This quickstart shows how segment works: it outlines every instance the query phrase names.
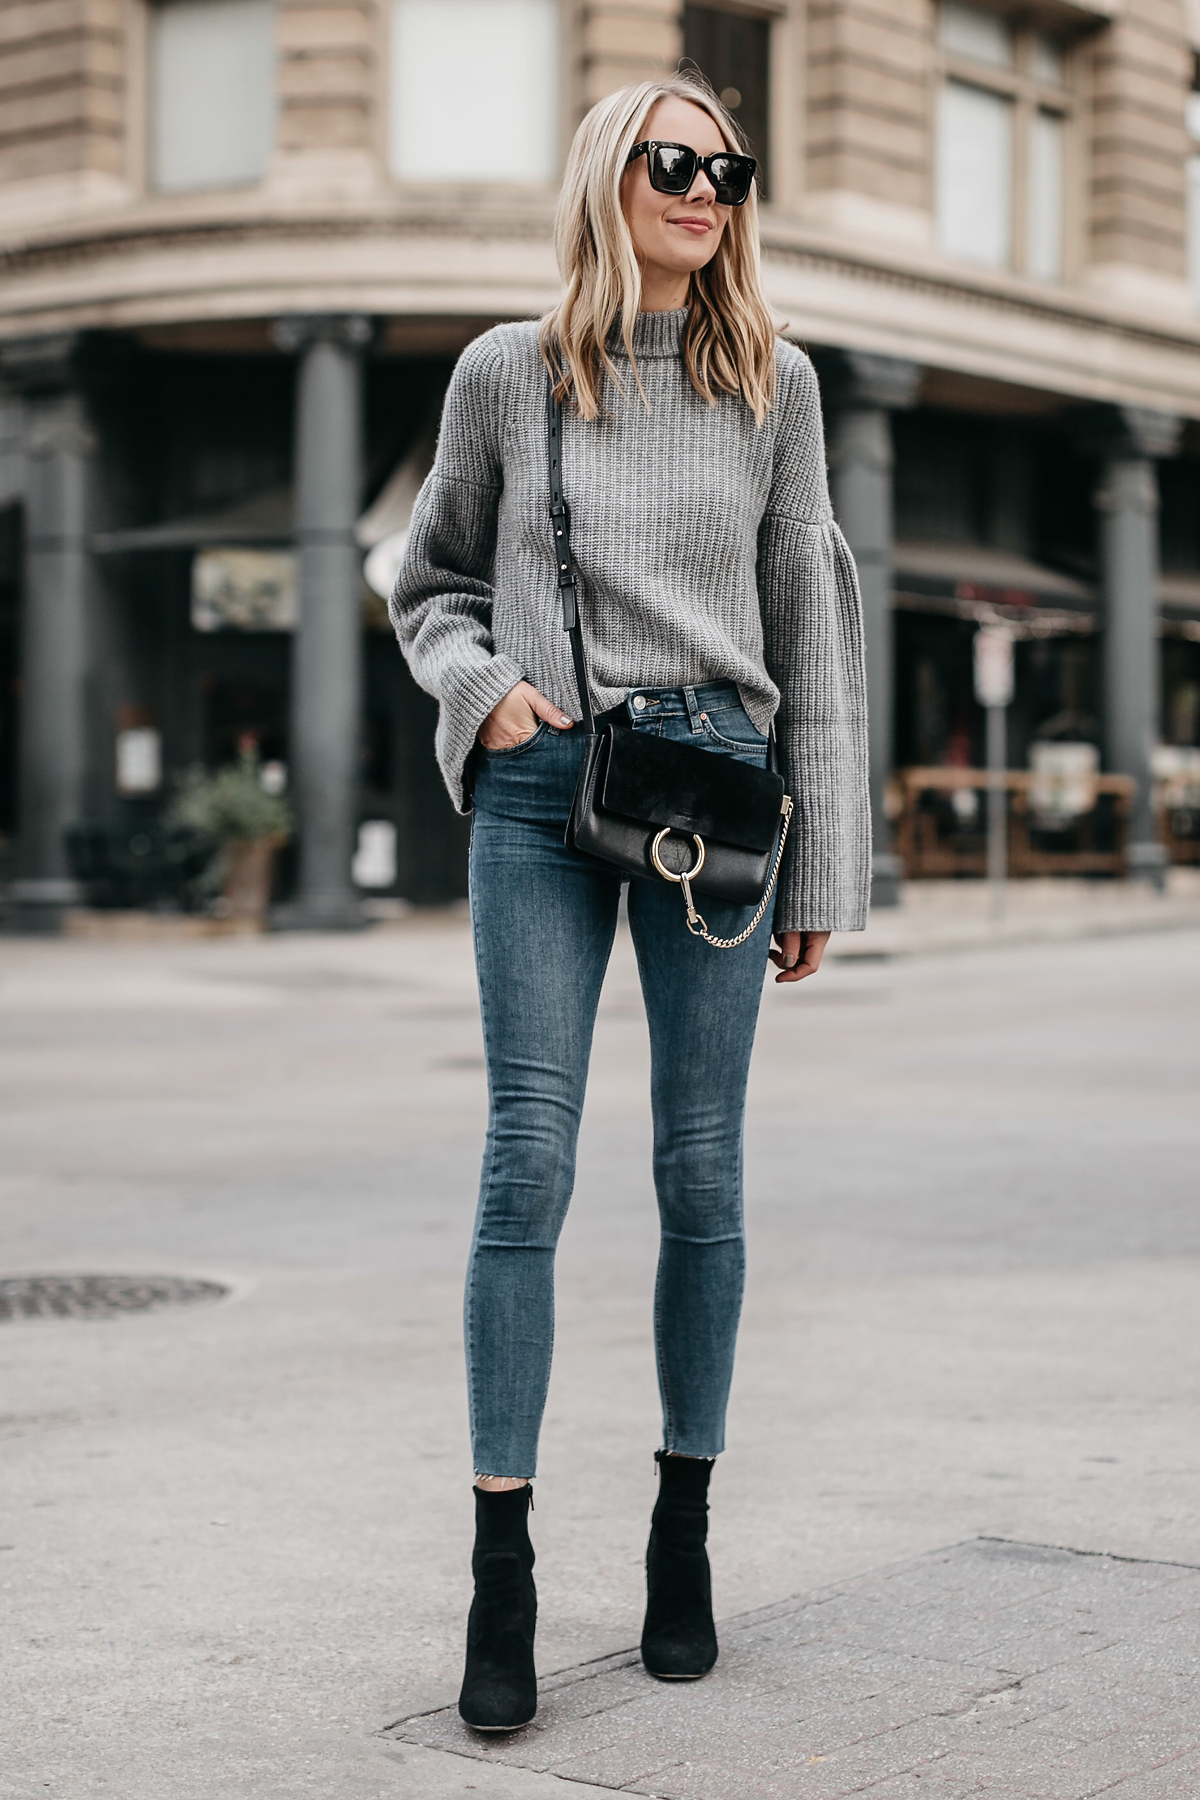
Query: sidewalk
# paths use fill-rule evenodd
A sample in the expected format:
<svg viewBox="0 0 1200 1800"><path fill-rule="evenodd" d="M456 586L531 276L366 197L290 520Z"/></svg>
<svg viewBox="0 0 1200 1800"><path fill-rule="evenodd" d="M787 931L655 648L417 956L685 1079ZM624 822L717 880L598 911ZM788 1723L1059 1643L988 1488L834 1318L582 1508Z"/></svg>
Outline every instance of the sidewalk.
<svg viewBox="0 0 1200 1800"><path fill-rule="evenodd" d="M487 1101L468 926L460 908L352 935L0 939L0 1277L85 1275L221 1283L228 1296L124 1317L0 1319L0 1587L5 1619L0 1796L31 1800L578 1800L624 1790L694 1800L965 1800L1079 1800L1105 1782L1116 1800L1181 1800L1198 1790L1194 1601L1200 1532L1200 1210L1200 928L1060 942L832 959L813 982L765 987L746 1134L749 1280L725 1458L714 1475L712 1548L725 1651L710 1680L684 1692L647 1683L627 1654L638 1638L658 1426L651 1324L657 1230L650 1171L647 1034L631 942L621 930L601 1000L575 1197L558 1256L557 1346L536 1496L540 1667L550 1680L539 1732L480 1755L449 1713L460 1675L472 1524L461 1346L461 1291Z"/></svg>
<svg viewBox="0 0 1200 1800"><path fill-rule="evenodd" d="M1200 1789L1200 1701L1193 1678L1200 1633L1200 1568L1089 1556L1043 1546L980 1539L725 1622L721 1663L700 1690L648 1681L636 1653L600 1660L543 1680L538 1719L510 1741L467 1738L454 1707L396 1723L389 1734L402 1742L470 1754L485 1763L550 1774L656 1800L945 1800L986 1794L1000 1800L1031 1792L1047 1800L1189 1800Z"/></svg>
<svg viewBox="0 0 1200 1800"><path fill-rule="evenodd" d="M992 946L1059 942L1200 925L1200 867L1170 869L1163 894L1146 883L1062 878L1011 881L1006 884L1000 921L992 920L989 884L980 880L907 882L900 907L873 910L866 933L835 938L830 950L835 955L899 956Z"/></svg>
<svg viewBox="0 0 1200 1800"><path fill-rule="evenodd" d="M835 936L829 953L836 956L893 957L1013 944L1033 944L1200 926L1200 868L1170 869L1163 894L1144 883L1065 878L1013 881L1006 885L1002 919L992 920L989 886L981 880L908 882L904 885L901 906L873 911L866 932ZM229 928L215 921L171 915L79 911L68 915L67 936L97 942L128 943L208 940L230 936ZM465 901L445 909L407 909L403 903L385 903L373 928L387 930L465 917Z"/></svg>

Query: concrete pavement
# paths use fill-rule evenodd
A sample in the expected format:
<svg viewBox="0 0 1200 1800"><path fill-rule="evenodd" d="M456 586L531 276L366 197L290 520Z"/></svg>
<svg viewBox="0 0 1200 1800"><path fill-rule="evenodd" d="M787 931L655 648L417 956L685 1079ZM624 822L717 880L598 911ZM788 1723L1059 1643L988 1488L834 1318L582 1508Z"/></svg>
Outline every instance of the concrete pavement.
<svg viewBox="0 0 1200 1800"><path fill-rule="evenodd" d="M873 1799L1032 1794L1072 1800L1106 1792L1121 1800L1193 1793L1200 1778L1200 1570L989 1539L977 1540L723 1622L721 1661L702 1689L648 1682L636 1653L600 1660L542 1683L538 1716L529 1729L506 1740L480 1738L472 1745L479 1760L591 1781L658 1800L831 1800L867 1793ZM461 1752L463 1733L455 1708L397 1723L397 1739Z"/></svg>
<svg viewBox="0 0 1200 1800"><path fill-rule="evenodd" d="M171 1274L226 1282L228 1301L107 1322L41 1321L0 1325L6 1739L0 1794L198 1800L221 1796L555 1796L612 1790L379 1738L382 1727L453 1698L458 1678L471 1518L457 1315L485 1098L467 936L461 920L415 918L360 937L118 943L0 941L2 1273L76 1271ZM1197 1391L1200 931L834 963L800 990L767 989L747 1145L752 1272L726 1458L715 1479L714 1556L719 1614L737 1615L983 1535L1170 1562L1200 1563ZM545 1671L620 1652L636 1641L657 1421L648 1315L654 1253L644 1027L628 943L620 941L603 1002L575 1204L561 1252L559 1338L535 1517Z"/></svg>

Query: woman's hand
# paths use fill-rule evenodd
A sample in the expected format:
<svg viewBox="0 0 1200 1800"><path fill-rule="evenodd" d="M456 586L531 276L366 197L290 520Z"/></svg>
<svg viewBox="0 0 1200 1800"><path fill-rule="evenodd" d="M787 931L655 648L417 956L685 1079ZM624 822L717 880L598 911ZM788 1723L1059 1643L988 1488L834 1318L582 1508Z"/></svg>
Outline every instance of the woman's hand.
<svg viewBox="0 0 1200 1800"><path fill-rule="evenodd" d="M769 959L782 971L775 978L777 983L796 982L816 973L820 966L831 933L827 931L790 931L775 935L776 947L769 952Z"/></svg>
<svg viewBox="0 0 1200 1800"><path fill-rule="evenodd" d="M569 729L574 722L527 681L520 681L486 717L478 733L478 741L485 749L494 750L514 748L532 736L541 719L559 729Z"/></svg>

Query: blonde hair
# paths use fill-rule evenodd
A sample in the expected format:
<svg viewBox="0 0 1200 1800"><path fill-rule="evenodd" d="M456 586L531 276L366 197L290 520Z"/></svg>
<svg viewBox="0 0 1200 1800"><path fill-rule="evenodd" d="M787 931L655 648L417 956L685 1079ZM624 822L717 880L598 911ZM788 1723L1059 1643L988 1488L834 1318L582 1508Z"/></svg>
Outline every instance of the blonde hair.
<svg viewBox="0 0 1200 1800"><path fill-rule="evenodd" d="M631 341L641 299L641 276L630 231L621 203L621 184L630 152L651 109L663 98L677 97L701 108L714 120L729 150L745 151L742 130L706 83L688 74L666 79L632 84L602 99L584 116L571 145L556 214L554 245L566 289L563 300L540 321L540 344L560 400L572 399L578 414L591 421L599 415L605 371L621 386L607 349L609 333L620 313L622 337L638 389L645 401ZM715 257L691 277L688 317L682 344L685 367L696 391L712 405L720 392L742 395L761 425L774 399L776 332L761 287L756 196L753 190L745 205L732 208Z"/></svg>

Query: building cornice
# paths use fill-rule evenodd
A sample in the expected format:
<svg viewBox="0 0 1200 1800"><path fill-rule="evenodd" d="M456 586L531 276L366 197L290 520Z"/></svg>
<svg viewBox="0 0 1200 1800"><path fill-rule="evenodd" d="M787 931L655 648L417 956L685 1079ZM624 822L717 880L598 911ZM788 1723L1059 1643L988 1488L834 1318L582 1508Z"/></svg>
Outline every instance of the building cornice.
<svg viewBox="0 0 1200 1800"><path fill-rule="evenodd" d="M294 208L238 213L231 212L136 216L52 228L0 243L0 275L12 278L109 257L187 250L204 252L213 247L281 239L344 241L356 238L380 238L399 234L474 240L549 241L553 207L505 208L392 203L346 209ZM7 310L0 295L0 318Z"/></svg>
<svg viewBox="0 0 1200 1800"><path fill-rule="evenodd" d="M969 268L927 253L918 255L896 246L862 246L817 229L774 218L763 224L762 241L764 259L773 265L852 272L863 280L893 285L931 299L953 298L958 303L1037 320L1051 319L1096 326L1181 347L1188 346L1200 351L1200 316L1182 311L1148 319L1146 312L1074 287L1048 285L999 272Z"/></svg>
<svg viewBox="0 0 1200 1800"><path fill-rule="evenodd" d="M1044 286L1016 277L966 269L897 247L869 248L775 216L763 224L764 275L770 296L790 335L800 341L876 353L1069 399L1151 407L1200 419L1200 318L1183 312L1152 314L1080 289Z"/></svg>
<svg viewBox="0 0 1200 1800"><path fill-rule="evenodd" d="M90 250L172 240L201 242L214 231L250 234L266 231L324 229L332 233L394 228L457 235L547 236L551 232L555 202L554 192L518 185L484 189L476 184L429 185L380 190L354 197L276 192L268 187L180 196L148 196L128 204L58 219L0 218L0 256L17 267L43 253L88 254Z"/></svg>
<svg viewBox="0 0 1200 1800"><path fill-rule="evenodd" d="M108 218L28 232L0 247L0 338L74 329L120 329L272 316L283 311L364 311L391 317L483 318L534 315L553 302L559 289L551 246L552 197L434 190L355 203L218 207L209 199L189 210L157 203ZM955 266L897 246L868 246L783 216L767 214L763 228L764 269L770 297L790 335L804 341L882 354L1077 399L1166 408L1200 419L1200 318L1134 311L1118 300Z"/></svg>

